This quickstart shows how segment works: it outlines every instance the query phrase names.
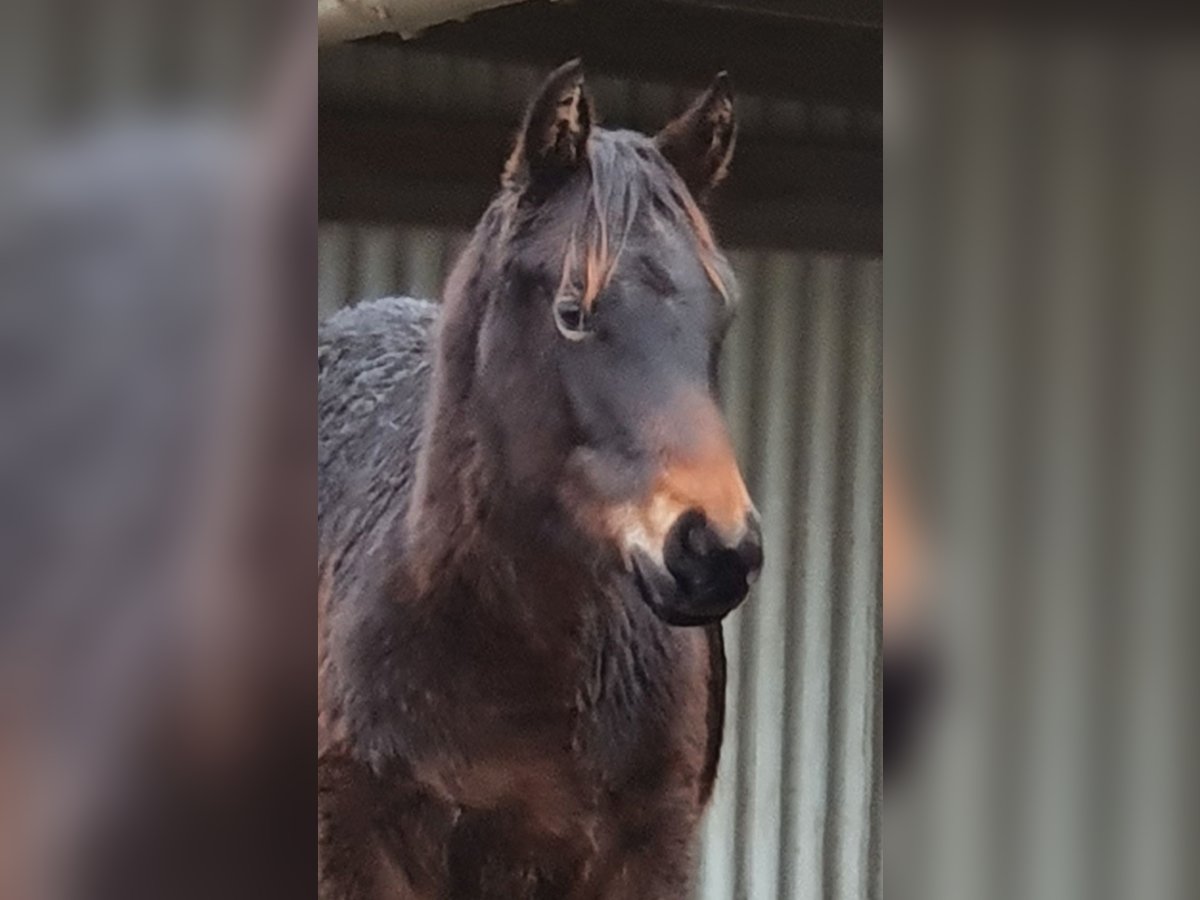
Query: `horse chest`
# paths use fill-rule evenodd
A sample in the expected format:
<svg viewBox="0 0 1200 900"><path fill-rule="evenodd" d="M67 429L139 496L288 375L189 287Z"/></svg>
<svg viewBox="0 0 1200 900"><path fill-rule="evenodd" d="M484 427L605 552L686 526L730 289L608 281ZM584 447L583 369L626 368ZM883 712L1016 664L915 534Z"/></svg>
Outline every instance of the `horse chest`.
<svg viewBox="0 0 1200 900"><path fill-rule="evenodd" d="M673 852L686 845L701 812L696 787L704 744L702 710L687 701L688 691L668 690L653 699L614 673L602 691L595 684L580 692L578 705L567 719L547 710L540 725L530 726L528 710L512 721L502 721L469 759L440 759L415 769L415 777L442 799L429 807L429 822L399 828L410 833L439 832L441 849L435 855L447 862L440 883L428 896L488 898L642 896L638 884L613 887L631 878L629 860L653 857L657 840ZM668 711L655 704L668 697L685 699L680 707ZM687 667L671 671L672 678L686 678Z"/></svg>
<svg viewBox="0 0 1200 900"><path fill-rule="evenodd" d="M600 641L559 655L554 661L517 654L520 663L497 661L475 667L471 679L480 689L473 702L460 702L454 753L435 754L419 767L425 779L457 806L474 809L520 809L552 832L566 831L594 817L610 817L626 797L634 796L641 805L694 779L702 766L707 737L707 652L700 632L672 631L649 643Z"/></svg>
<svg viewBox="0 0 1200 900"><path fill-rule="evenodd" d="M667 628L637 609L631 616L590 622L558 642L524 640L520 629L468 633L454 622L455 641L435 645L436 654L406 653L407 661L438 658L438 665L407 670L404 682L424 700L413 704L404 729L412 738L403 782L392 787L426 797L383 828L405 846L412 834L432 834L437 857L448 862L448 876L463 881L451 890L444 886L430 896L525 897L528 883L551 892L544 895L570 897L619 871L630 847L644 845L647 835L690 834L700 811L698 784L707 746L708 646L701 630Z"/></svg>

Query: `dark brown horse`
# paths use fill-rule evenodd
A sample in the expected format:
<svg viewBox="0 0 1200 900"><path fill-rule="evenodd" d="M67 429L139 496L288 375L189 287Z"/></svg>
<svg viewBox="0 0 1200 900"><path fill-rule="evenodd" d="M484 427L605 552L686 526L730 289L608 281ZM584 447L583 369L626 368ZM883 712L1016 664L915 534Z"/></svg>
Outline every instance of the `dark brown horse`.
<svg viewBox="0 0 1200 900"><path fill-rule="evenodd" d="M334 316L322 330L320 350L319 515L320 550L319 891L324 898L681 898L687 893L696 828L715 776L723 720L724 666L720 620L742 601L762 562L760 531L715 398L718 351L733 310L734 284L696 202L725 174L734 141L732 98L724 75L658 138L597 128L578 62L552 74L532 102L502 185L448 282L442 307L402 299L363 304Z"/></svg>

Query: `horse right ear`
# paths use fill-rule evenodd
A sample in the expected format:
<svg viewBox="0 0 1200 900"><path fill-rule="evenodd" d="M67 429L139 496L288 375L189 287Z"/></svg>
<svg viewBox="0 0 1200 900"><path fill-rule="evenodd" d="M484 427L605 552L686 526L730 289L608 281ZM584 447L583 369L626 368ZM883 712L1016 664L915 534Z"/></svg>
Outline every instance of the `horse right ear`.
<svg viewBox="0 0 1200 900"><path fill-rule="evenodd" d="M505 182L518 184L548 176L560 175L577 167L586 159L586 146L593 118L592 103L585 90L581 59L574 59L557 68L545 81L528 107L517 144L505 168Z"/></svg>
<svg viewBox="0 0 1200 900"><path fill-rule="evenodd" d="M697 199L701 199L726 176L733 152L736 134L733 94L728 74L722 70L715 78L708 90L697 99L688 110L665 127L657 136L655 140L664 157L671 163Z"/></svg>

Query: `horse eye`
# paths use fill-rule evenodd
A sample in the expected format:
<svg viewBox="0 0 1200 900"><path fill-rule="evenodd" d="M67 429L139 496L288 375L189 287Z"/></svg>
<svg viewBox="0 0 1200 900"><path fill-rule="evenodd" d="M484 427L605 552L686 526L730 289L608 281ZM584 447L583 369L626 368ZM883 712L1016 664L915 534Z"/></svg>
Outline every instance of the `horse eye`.
<svg viewBox="0 0 1200 900"><path fill-rule="evenodd" d="M565 297L556 301L554 305L554 314L557 327L564 337L573 340L579 340L587 334L587 330L583 306L577 297Z"/></svg>

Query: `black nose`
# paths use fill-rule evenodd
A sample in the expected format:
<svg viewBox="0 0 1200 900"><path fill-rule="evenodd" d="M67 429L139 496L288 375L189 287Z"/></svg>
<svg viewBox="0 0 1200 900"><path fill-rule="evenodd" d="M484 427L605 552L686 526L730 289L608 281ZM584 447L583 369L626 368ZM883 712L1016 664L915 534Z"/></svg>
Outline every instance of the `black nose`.
<svg viewBox="0 0 1200 900"><path fill-rule="evenodd" d="M730 609L743 599L763 564L761 529L756 514L747 522L745 532L736 545L726 543L700 510L689 510L680 516L667 535L664 548L664 562L686 600L698 614Z"/></svg>

